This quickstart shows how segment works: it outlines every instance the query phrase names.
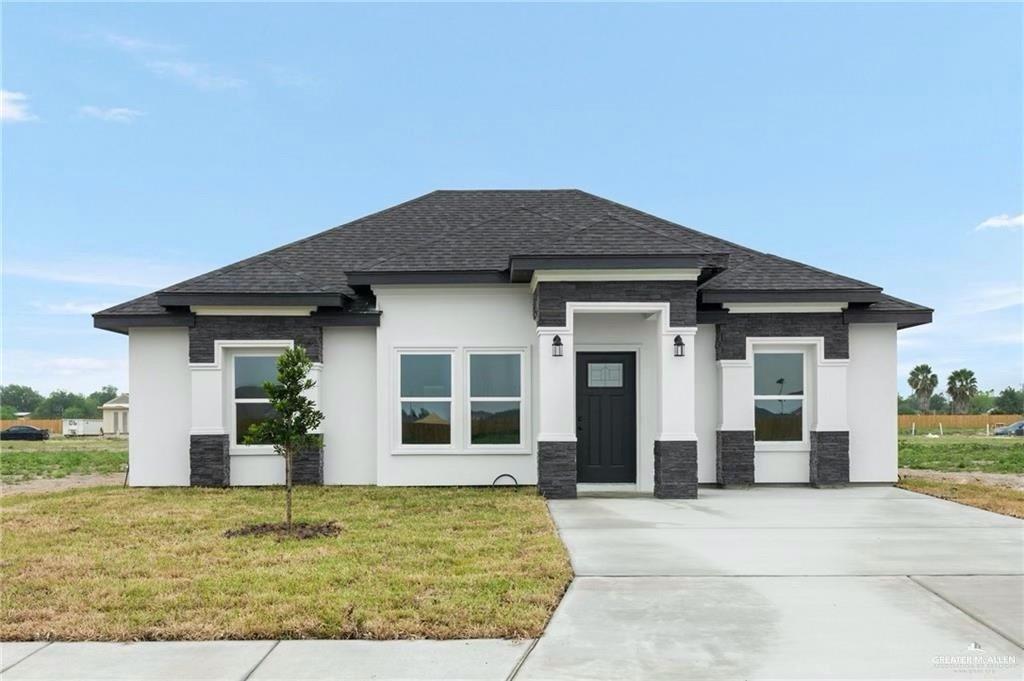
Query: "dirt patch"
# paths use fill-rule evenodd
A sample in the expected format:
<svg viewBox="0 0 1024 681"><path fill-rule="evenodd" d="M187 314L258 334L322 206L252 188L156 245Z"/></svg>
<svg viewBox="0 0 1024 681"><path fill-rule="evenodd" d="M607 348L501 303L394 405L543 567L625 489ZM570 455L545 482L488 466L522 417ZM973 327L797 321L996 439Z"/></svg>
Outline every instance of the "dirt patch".
<svg viewBox="0 0 1024 681"><path fill-rule="evenodd" d="M900 468L899 473L900 477L906 477L961 484L977 484L1009 488L1020 491L1024 491L1024 474L987 473L983 472L951 472L922 469Z"/></svg>
<svg viewBox="0 0 1024 681"><path fill-rule="evenodd" d="M308 539L337 536L341 533L343 528L334 521L329 521L321 523L307 523L303 522L293 523L290 531L285 523L268 523L248 525L224 532L224 536L229 538L247 536L275 536L278 540L289 539Z"/></svg>
<svg viewBox="0 0 1024 681"><path fill-rule="evenodd" d="M18 493L39 493L54 492L77 488L115 485L122 486L126 475L122 473L69 475L61 478L36 478L14 483L4 483L0 489L4 495Z"/></svg>

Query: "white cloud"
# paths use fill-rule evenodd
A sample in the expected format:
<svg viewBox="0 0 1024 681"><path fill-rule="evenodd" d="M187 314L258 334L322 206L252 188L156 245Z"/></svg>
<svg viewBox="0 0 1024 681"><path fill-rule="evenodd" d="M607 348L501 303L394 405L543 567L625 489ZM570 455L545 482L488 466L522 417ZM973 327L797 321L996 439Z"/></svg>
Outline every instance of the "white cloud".
<svg viewBox="0 0 1024 681"><path fill-rule="evenodd" d="M5 90L0 90L0 120L7 122L25 122L35 120L37 117L29 111L28 100L28 96L23 93Z"/></svg>
<svg viewBox="0 0 1024 681"><path fill-rule="evenodd" d="M85 302L67 301L62 303L35 303L36 308L48 314L63 315L90 315L95 312L108 308L116 303L104 302Z"/></svg>
<svg viewBox="0 0 1024 681"><path fill-rule="evenodd" d="M105 108L89 105L80 107L79 111L83 115L109 122L124 123L130 123L140 116L144 115L144 112L135 109L120 107Z"/></svg>
<svg viewBox="0 0 1024 681"><path fill-rule="evenodd" d="M178 49L177 46L159 43L136 37L107 31L101 35L102 39L109 45L126 52L154 52L173 51Z"/></svg>
<svg viewBox="0 0 1024 681"><path fill-rule="evenodd" d="M51 258L44 261L26 259L20 263L8 256L4 264L4 276L78 284L93 284L146 289L160 288L196 275L206 270L202 265L169 264L162 260L153 260L138 258L117 258L83 254L83 258L62 260Z"/></svg>
<svg viewBox="0 0 1024 681"><path fill-rule="evenodd" d="M207 64L178 60L170 61L149 61L146 65L152 72L158 75L177 79L201 90L220 90L241 88L246 84L244 80L215 70Z"/></svg>
<svg viewBox="0 0 1024 681"><path fill-rule="evenodd" d="M1013 216L1004 213L994 216L988 218L975 227L975 231L994 229L999 229L1018 230L1024 228L1024 213Z"/></svg>
<svg viewBox="0 0 1024 681"><path fill-rule="evenodd" d="M1000 282L985 284L969 284L965 292L953 301L949 309L953 316L971 315L1002 310L1018 306L1024 305L1024 289L1019 282Z"/></svg>
<svg viewBox="0 0 1024 681"><path fill-rule="evenodd" d="M85 355L41 352L33 350L6 350L3 357L3 382L26 384L45 394L57 389L65 389L86 394L104 385L128 386L128 365L125 343L113 343L107 355Z"/></svg>

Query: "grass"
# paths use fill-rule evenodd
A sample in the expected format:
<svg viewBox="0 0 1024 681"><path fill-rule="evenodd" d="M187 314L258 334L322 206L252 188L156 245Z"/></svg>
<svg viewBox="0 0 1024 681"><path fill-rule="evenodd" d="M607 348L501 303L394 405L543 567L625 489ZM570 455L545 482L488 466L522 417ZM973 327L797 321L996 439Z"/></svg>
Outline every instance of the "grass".
<svg viewBox="0 0 1024 681"><path fill-rule="evenodd" d="M5 483L13 483L39 477L58 478L74 474L114 473L124 471L128 460L128 442L124 439L79 437L81 438L54 438L44 441L3 441L0 445L0 479Z"/></svg>
<svg viewBox="0 0 1024 681"><path fill-rule="evenodd" d="M0 500L2 535L0 634L2 640L122 640L340 638L387 639L402 638L537 637L571 580L571 568L544 503L531 489L308 487L296 488L296 520L315 522L337 520L344 529L339 537L279 541L271 537L223 537L225 531L251 523L283 520L283 492L277 489L128 489L101 487L46 494L8 494Z"/></svg>
<svg viewBox="0 0 1024 681"><path fill-rule="evenodd" d="M960 483L909 477L903 477L897 485L902 488L976 507L1017 518L1024 518L1024 492L1004 487L973 483Z"/></svg>
<svg viewBox="0 0 1024 681"><path fill-rule="evenodd" d="M1024 474L1024 438L972 436L960 435L935 438L920 436L902 436L899 440L899 466L906 468L961 472L973 471L995 473L1009 473Z"/></svg>

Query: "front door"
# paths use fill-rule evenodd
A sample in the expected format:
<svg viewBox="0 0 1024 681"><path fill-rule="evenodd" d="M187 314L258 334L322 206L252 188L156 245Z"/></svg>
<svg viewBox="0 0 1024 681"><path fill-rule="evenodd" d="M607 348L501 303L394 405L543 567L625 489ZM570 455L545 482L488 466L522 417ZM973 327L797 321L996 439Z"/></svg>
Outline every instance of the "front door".
<svg viewBox="0 0 1024 681"><path fill-rule="evenodd" d="M635 354L630 352L577 352L576 356L577 470L578 482L636 482L636 397Z"/></svg>

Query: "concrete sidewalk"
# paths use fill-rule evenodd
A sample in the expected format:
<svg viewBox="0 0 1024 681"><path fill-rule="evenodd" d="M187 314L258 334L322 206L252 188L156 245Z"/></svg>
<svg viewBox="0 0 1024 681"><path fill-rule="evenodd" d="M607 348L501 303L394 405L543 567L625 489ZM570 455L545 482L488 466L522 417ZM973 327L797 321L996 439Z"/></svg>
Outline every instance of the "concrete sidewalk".
<svg viewBox="0 0 1024 681"><path fill-rule="evenodd" d="M401 679L461 679L477 681L504 681L515 671L533 642L495 640L425 641L229 641L106 643L0 643L0 677L5 681L37 680L56 681L296 681L338 679L366 680Z"/></svg>

